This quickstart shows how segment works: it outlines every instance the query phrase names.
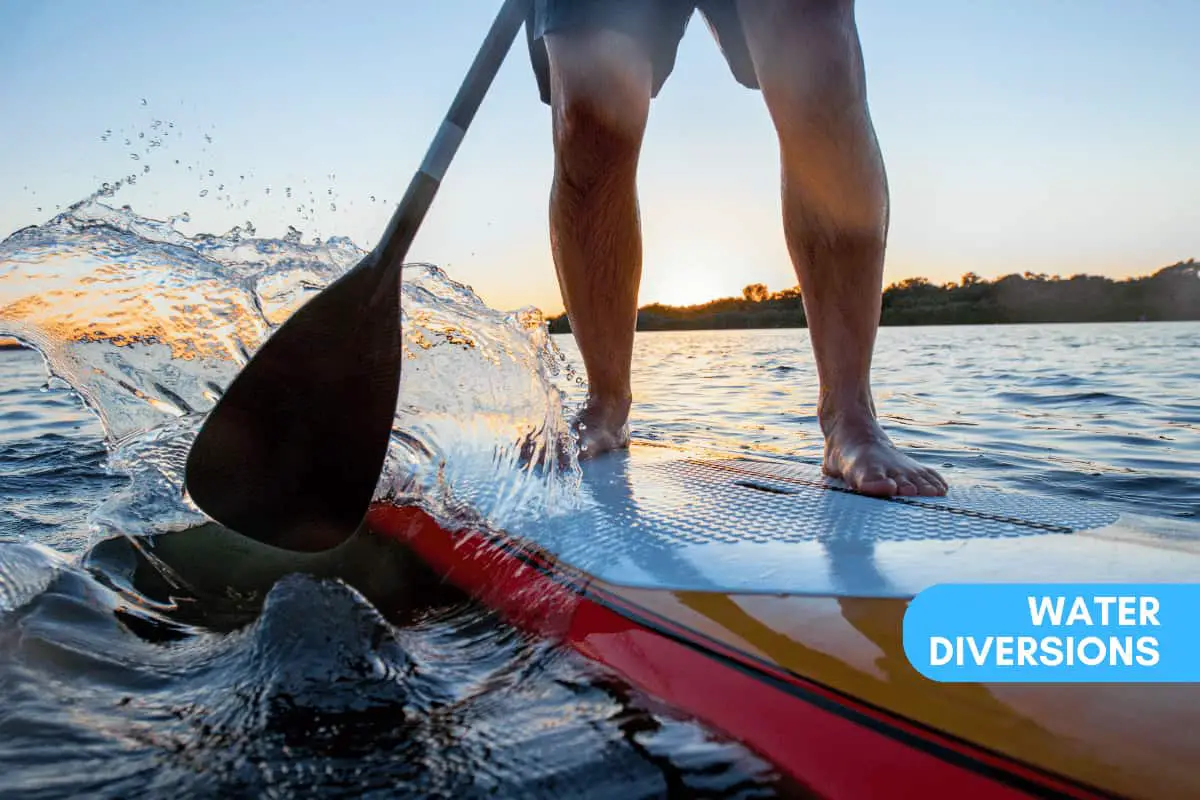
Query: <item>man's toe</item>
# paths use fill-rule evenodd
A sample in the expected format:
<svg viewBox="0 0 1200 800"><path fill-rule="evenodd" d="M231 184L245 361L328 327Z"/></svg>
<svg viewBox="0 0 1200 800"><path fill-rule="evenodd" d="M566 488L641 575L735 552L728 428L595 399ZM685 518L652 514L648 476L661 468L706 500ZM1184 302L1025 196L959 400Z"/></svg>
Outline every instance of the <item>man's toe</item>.
<svg viewBox="0 0 1200 800"><path fill-rule="evenodd" d="M880 497L887 497L894 496L898 491L897 481L880 471L867 473L851 484L852 488L863 494Z"/></svg>
<svg viewBox="0 0 1200 800"><path fill-rule="evenodd" d="M916 495L923 496L938 496L944 493L937 484L926 476L922 475L917 475L912 479L918 490Z"/></svg>
<svg viewBox="0 0 1200 800"><path fill-rule="evenodd" d="M916 475L916 481L921 488L921 494L925 496L942 496L947 492L948 486L944 479L937 473L930 469L924 468Z"/></svg>
<svg viewBox="0 0 1200 800"><path fill-rule="evenodd" d="M897 488L897 495L907 497L920 495L920 488L916 482L907 475L901 474L894 478Z"/></svg>

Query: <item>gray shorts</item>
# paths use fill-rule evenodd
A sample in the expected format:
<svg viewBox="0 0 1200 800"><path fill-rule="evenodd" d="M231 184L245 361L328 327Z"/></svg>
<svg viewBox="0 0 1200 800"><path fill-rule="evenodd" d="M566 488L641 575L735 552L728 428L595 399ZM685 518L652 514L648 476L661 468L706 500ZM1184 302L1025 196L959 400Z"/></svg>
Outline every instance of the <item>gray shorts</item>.
<svg viewBox="0 0 1200 800"><path fill-rule="evenodd" d="M735 78L747 88L758 89L758 83L734 0L535 0L526 27L530 56L543 103L550 103L550 87L548 59L542 37L547 33L571 30L614 30L631 35L645 45L653 63L652 96L656 96L673 69L679 43L694 12L698 9L702 12Z"/></svg>

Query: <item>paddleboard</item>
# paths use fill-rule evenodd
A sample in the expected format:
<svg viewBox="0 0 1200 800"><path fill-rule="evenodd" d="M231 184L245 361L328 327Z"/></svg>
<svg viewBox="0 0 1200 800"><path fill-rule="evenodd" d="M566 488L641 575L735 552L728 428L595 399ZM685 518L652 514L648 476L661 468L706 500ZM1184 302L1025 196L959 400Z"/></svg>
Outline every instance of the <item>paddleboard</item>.
<svg viewBox="0 0 1200 800"><path fill-rule="evenodd" d="M372 531L404 542L445 579L476 596L523 629L555 638L617 674L650 697L741 741L823 797L1185 797L1200 797L1200 685L952 684L931 682L911 667L902 648L902 620L909 599L929 585L954 582L1187 582L1200 577L1200 541L1138 528L1106 506L956 484L945 498L871 498L853 493L812 465L759 457L718 457L638 444L630 449L584 463L584 503L566 513L531 516L500 531L477 526L445 529L420 509L379 503L367 515Z"/></svg>

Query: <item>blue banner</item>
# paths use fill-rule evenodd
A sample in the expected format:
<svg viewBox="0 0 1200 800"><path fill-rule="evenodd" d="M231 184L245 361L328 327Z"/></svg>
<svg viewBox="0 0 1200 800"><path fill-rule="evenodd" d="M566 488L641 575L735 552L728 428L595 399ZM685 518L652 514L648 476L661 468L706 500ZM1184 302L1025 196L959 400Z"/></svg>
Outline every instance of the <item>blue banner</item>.
<svg viewBox="0 0 1200 800"><path fill-rule="evenodd" d="M948 584L932 586L913 597L903 621L903 644L906 656L918 672L937 682L1025 683L1030 682L1084 683L1200 682L1200 583L1192 584Z"/></svg>

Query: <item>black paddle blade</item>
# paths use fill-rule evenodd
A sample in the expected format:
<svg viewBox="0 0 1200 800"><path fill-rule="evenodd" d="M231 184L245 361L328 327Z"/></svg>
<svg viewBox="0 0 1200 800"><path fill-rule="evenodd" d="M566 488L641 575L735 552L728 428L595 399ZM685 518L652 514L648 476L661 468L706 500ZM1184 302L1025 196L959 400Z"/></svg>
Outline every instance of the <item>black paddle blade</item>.
<svg viewBox="0 0 1200 800"><path fill-rule="evenodd" d="M338 545L355 531L368 509L384 463L397 402L401 368L400 265L381 266L374 253L301 307L270 337L237 376L208 417L189 453L184 482L194 502L213 519L245 536L288 550L317 551Z"/></svg>

